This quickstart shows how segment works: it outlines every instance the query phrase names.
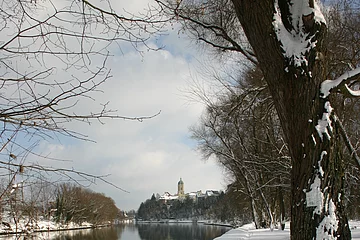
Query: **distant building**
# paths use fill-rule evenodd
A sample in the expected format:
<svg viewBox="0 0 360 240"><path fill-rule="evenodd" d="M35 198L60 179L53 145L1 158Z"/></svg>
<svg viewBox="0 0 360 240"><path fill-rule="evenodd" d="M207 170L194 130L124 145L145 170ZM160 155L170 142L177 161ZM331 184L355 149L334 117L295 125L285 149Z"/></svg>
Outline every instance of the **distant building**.
<svg viewBox="0 0 360 240"><path fill-rule="evenodd" d="M195 201L196 201L197 195L197 193L195 192L191 192L187 194L188 197Z"/></svg>
<svg viewBox="0 0 360 240"><path fill-rule="evenodd" d="M183 183L182 178L180 178L180 181L178 183L178 197L182 198L185 197L184 188L184 181Z"/></svg>
<svg viewBox="0 0 360 240"><path fill-rule="evenodd" d="M209 197L210 196L219 196L220 194L220 192L215 190L207 190L205 194L205 195Z"/></svg>
<svg viewBox="0 0 360 240"><path fill-rule="evenodd" d="M161 196L160 196L158 200L162 201L163 203L167 203L169 201L178 199L178 196L174 195L172 195L168 192L166 192Z"/></svg>
<svg viewBox="0 0 360 240"><path fill-rule="evenodd" d="M162 201L164 203L169 203L174 200L178 200L182 201L183 200L187 197L197 202L198 200L207 198L208 197L217 197L219 196L221 192L216 190L208 190L204 193L200 190L196 192L185 193L184 188L184 183L182 179L181 177L178 183L178 189L177 194L173 195L168 192L164 192L164 194L162 195L156 194L156 200Z"/></svg>

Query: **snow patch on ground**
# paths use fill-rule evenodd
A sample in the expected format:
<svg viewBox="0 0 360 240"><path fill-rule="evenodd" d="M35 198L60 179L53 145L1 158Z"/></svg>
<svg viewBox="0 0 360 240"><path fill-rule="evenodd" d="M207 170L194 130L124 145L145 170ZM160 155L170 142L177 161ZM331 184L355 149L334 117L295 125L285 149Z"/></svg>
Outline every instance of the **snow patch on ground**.
<svg viewBox="0 0 360 240"><path fill-rule="evenodd" d="M287 226L284 231L279 230L275 228L272 232L270 229L255 229L255 225L253 224L248 224L238 228L230 230L223 235L219 237L214 239L215 240L243 240L247 239L258 240L262 240L266 239L273 240L286 240L290 239L290 235L289 222L285 225Z"/></svg>
<svg viewBox="0 0 360 240"><path fill-rule="evenodd" d="M7 221L3 219L3 223L0 226L0 234L7 234L24 233L41 232L52 231L56 231L70 229L79 229L90 228L94 226L90 223L84 222L81 224L77 224L72 222L65 224L56 223L53 221L47 220L33 221L29 221L29 219L24 219L18 220L18 223L16 224L12 221Z"/></svg>
<svg viewBox="0 0 360 240"><path fill-rule="evenodd" d="M246 226L250 225L245 225L241 227L231 230L227 232L223 235L219 237L214 239L215 240L272 240L290 240L290 224L288 221L286 224L285 230L283 231L276 229L272 231L269 229L256 229ZM350 228L352 233L352 240L360 240L360 221L349 221ZM328 239L327 237L323 239ZM323 238L318 238L321 239Z"/></svg>

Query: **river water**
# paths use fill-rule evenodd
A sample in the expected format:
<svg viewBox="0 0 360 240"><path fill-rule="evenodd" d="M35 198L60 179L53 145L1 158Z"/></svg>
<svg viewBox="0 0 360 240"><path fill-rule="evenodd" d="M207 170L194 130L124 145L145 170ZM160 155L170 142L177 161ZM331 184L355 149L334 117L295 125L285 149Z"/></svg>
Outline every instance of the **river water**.
<svg viewBox="0 0 360 240"><path fill-rule="evenodd" d="M0 237L0 240L29 239L64 240L211 240L221 235L231 229L227 227L214 226L199 224L127 224L125 225L119 225L110 227L95 229L78 230L44 233L38 234L30 238L26 238L22 237L18 238L14 236L8 237Z"/></svg>

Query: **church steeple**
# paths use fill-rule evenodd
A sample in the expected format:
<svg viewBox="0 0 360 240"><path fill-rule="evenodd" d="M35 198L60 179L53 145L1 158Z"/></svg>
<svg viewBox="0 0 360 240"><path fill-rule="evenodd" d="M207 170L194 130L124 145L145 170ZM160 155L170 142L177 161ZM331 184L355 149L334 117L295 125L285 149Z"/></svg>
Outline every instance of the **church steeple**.
<svg viewBox="0 0 360 240"><path fill-rule="evenodd" d="M179 197L183 197L185 195L184 192L184 181L183 183L182 178L180 178L180 181L178 183L178 195Z"/></svg>

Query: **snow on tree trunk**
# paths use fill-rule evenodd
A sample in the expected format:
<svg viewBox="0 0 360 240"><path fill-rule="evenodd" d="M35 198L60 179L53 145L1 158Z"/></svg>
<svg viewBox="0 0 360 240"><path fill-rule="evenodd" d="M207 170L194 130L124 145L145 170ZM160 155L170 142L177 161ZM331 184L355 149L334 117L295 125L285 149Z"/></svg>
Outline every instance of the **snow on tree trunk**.
<svg viewBox="0 0 360 240"><path fill-rule="evenodd" d="M325 78L325 47L322 42L326 31L326 23L315 0L280 0L276 1L272 0L251 1L245 0L232 0L238 17L246 35L255 53L272 95L289 148L292 161L292 178L291 239L352 239L343 206L344 168L340 153L338 150L339 134L335 126L335 120L328 96L322 95L320 87Z"/></svg>

